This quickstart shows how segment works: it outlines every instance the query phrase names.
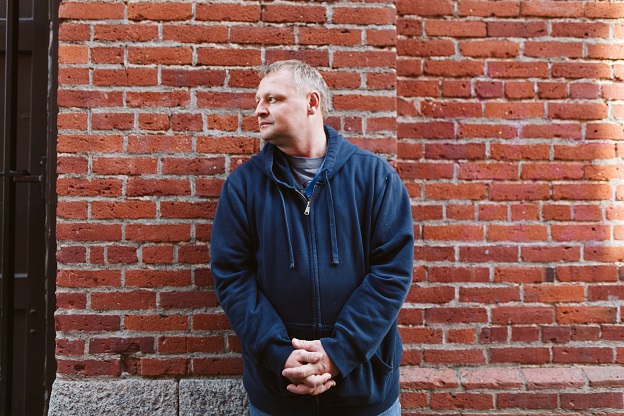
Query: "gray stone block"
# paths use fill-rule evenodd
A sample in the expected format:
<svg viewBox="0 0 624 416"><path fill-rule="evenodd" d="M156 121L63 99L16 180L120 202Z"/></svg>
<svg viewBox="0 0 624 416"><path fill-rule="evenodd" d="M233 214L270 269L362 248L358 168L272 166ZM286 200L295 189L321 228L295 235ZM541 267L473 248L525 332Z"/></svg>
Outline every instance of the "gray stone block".
<svg viewBox="0 0 624 416"><path fill-rule="evenodd" d="M49 408L48 416L178 416L178 401L177 382L173 380L130 379L126 380L99 380L95 381L83 380L70 380L56 379L53 385Z"/></svg>
<svg viewBox="0 0 624 416"><path fill-rule="evenodd" d="M241 379L182 379L179 384L179 407L181 416L237 416L248 415L248 403L247 396L242 383Z"/></svg>

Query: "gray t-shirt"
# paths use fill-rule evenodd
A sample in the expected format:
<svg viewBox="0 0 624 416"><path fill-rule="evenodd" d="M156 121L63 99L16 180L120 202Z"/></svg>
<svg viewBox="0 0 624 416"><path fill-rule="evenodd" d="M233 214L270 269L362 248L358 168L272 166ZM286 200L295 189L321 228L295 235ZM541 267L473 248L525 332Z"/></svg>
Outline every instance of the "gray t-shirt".
<svg viewBox="0 0 624 416"><path fill-rule="evenodd" d="M296 183L302 190L306 188L310 182L314 177L323 163L325 156L313 158L285 155Z"/></svg>

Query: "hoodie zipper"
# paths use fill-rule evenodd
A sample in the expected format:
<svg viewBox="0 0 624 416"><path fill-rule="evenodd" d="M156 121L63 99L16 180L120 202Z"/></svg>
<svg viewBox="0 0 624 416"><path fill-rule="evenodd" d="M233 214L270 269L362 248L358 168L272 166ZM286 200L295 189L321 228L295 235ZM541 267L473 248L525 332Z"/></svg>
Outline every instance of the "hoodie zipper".
<svg viewBox="0 0 624 416"><path fill-rule="evenodd" d="M314 185L314 187L310 197L306 198L305 194L298 190L297 189L297 193L306 201L306 206L304 211L304 215L308 216L310 215L311 205L312 199L317 188L317 185Z"/></svg>

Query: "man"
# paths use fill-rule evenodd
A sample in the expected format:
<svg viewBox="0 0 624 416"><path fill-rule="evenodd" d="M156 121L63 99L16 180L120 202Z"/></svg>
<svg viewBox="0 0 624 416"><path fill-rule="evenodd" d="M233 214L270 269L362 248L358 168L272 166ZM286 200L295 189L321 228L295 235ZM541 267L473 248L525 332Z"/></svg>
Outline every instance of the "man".
<svg viewBox="0 0 624 416"><path fill-rule="evenodd" d="M402 347L397 327L397 316L410 286L413 263L413 228L409 197L399 177L384 159L354 146L323 122L330 105L329 91L321 75L313 67L298 61L280 61L265 68L258 88L256 114L264 147L260 153L234 171L224 184L214 221L211 241L212 269L219 301L243 346L244 383L250 402L251 415L297 415L385 416L400 414L399 393L399 369Z"/></svg>

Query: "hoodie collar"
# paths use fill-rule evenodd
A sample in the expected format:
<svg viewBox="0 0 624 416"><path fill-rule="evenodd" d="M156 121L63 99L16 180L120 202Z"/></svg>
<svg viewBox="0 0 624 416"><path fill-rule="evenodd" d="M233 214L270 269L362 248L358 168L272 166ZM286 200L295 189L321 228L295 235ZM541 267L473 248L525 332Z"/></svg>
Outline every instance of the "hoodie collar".
<svg viewBox="0 0 624 416"><path fill-rule="evenodd" d="M318 183L326 185L328 194L327 205L332 254L332 264L339 264L337 229L333 196L330 179L339 171L358 148L349 142L332 127L325 125L324 129L328 143L325 159L317 175L322 180ZM292 175L286 173L289 168L287 161L280 150L276 146L266 143L261 153L251 159L277 186L281 201L286 233L289 246L290 268L295 268L290 222L288 216L288 210L281 187L296 188L292 180Z"/></svg>

